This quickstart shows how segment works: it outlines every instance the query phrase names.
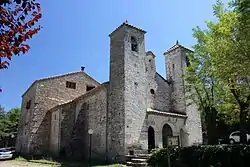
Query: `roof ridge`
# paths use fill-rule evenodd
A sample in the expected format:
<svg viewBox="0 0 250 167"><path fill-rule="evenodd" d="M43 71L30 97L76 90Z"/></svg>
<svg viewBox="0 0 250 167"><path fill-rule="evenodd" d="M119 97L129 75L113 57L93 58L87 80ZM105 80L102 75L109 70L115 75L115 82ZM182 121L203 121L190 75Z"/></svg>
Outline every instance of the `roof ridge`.
<svg viewBox="0 0 250 167"><path fill-rule="evenodd" d="M84 71L75 71L73 72L69 72L61 74L58 74L46 77L43 77L35 81L40 81L44 80L51 79L64 76L72 74L80 73Z"/></svg>
<svg viewBox="0 0 250 167"><path fill-rule="evenodd" d="M48 110L48 112L50 112L54 110L56 108L64 106L71 103L75 102L79 100L84 99L84 98L94 94L96 92L102 89L103 87L104 89L106 85L104 84L102 84L98 86L93 89L91 89L91 90L84 93L85 94L80 95L77 97L73 99L63 103L59 104Z"/></svg>
<svg viewBox="0 0 250 167"><path fill-rule="evenodd" d="M177 40L176 44L169 48L164 54L165 56L168 52L169 53L175 50L180 47L189 51L194 52L192 50L178 43L180 42Z"/></svg>
<svg viewBox="0 0 250 167"><path fill-rule="evenodd" d="M113 31L108 35L111 36L112 36L113 33L117 31L122 27L125 26L125 25L140 31L144 33L146 33L146 31L140 28L134 26L130 24L126 21L124 22Z"/></svg>
<svg viewBox="0 0 250 167"><path fill-rule="evenodd" d="M70 72L62 74L60 74L52 76L41 78L37 80L34 81L23 94L22 96L24 96L33 85L38 82L47 80L52 79L53 79L66 76L68 75L77 74L81 74L81 73L88 77L89 78L93 80L97 83L100 84L100 83L85 72L83 71L76 71L74 72Z"/></svg>

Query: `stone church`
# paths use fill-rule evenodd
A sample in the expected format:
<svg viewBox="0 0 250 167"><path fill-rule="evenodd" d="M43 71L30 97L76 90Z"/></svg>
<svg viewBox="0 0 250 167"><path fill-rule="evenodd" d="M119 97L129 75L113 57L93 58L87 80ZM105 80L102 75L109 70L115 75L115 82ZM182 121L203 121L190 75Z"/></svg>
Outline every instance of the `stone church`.
<svg viewBox="0 0 250 167"><path fill-rule="evenodd" d="M27 90L22 97L22 105L16 147L16 151L22 154L43 155L47 154L55 156L67 156L79 158L84 158L88 157L91 151L92 158L101 159L107 159L119 161L124 161L125 157L129 152L132 149L141 153L145 153L154 148L161 148L166 146L172 140L177 138L181 146L188 146L202 143L202 133L200 113L195 105L191 103L186 99L184 87L186 83L182 76L186 72L182 69L188 65L187 53L192 51L177 43L164 53L166 70L166 76L162 76L156 72L155 57L153 52L145 50L145 31L141 29L124 22L109 35L110 39L110 64L109 81L104 83L100 83L84 72L84 68L78 71L36 80ZM94 131L91 137L87 132L91 129ZM92 143L90 152L90 142Z"/></svg>

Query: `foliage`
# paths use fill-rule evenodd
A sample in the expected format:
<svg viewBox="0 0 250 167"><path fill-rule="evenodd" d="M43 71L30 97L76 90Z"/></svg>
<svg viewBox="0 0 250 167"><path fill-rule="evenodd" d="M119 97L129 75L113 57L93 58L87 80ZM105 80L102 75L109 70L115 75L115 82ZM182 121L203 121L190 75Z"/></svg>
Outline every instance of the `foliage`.
<svg viewBox="0 0 250 167"><path fill-rule="evenodd" d="M11 59L13 55L25 54L31 47L27 44L27 40L32 38L34 34L38 33L41 27L38 23L42 16L41 12L40 5L36 0L1 0L0 3L0 69L7 68Z"/></svg>
<svg viewBox="0 0 250 167"><path fill-rule="evenodd" d="M170 152L171 167L210 167L212 166L215 167L233 167L237 166L241 167L250 165L250 158L249 160L250 153L250 145L216 145L212 146L208 145L206 146L196 146L181 148L180 151L177 149L172 149ZM166 149L160 149L153 153L148 161L150 166L167 167L167 154Z"/></svg>
<svg viewBox="0 0 250 167"><path fill-rule="evenodd" d="M250 1L248 0L235 0L233 4L232 2L232 6L234 6L236 11L239 15L239 33L238 38L243 41L249 41L250 39ZM249 44L247 48L250 48L250 43L247 44ZM248 51L248 56L250 59L250 55Z"/></svg>
<svg viewBox="0 0 250 167"><path fill-rule="evenodd" d="M3 108L0 104L0 119L3 117L5 112L4 107Z"/></svg>
<svg viewBox="0 0 250 167"><path fill-rule="evenodd" d="M0 116L0 139L3 138L7 137L11 137L13 135L15 136L17 132L18 125L20 112L20 108L14 108L9 111L10 112L5 112L1 118Z"/></svg>
<svg viewBox="0 0 250 167"><path fill-rule="evenodd" d="M166 151L169 151L169 153L171 165L176 166L172 164L176 164L177 161L179 156L179 150L177 148L171 147L169 149L163 148L165 149L157 149L152 152L152 154L148 160L148 164L151 166L155 166L164 167L168 166L168 152Z"/></svg>
<svg viewBox="0 0 250 167"><path fill-rule="evenodd" d="M221 1L218 0L216 4L213 7L214 14L218 20L214 22L210 21L206 22L207 27L204 31L200 27L194 28L194 36L197 40L197 43L194 47L194 53L189 55L190 65L186 70L185 76L187 83L187 91L194 102L196 102L203 113L206 121L210 123L212 131L215 127L214 124L218 118L218 113L223 113L223 115L228 115L232 114L239 117L227 117L225 121L229 123L234 123L240 120L242 136L245 138L244 132L244 128L246 124L246 118L249 113L250 101L250 62L249 55L250 51L249 38L247 39L244 32L249 24L242 27L243 18L242 17L243 14L235 7L231 4L227 7L224 6Z"/></svg>

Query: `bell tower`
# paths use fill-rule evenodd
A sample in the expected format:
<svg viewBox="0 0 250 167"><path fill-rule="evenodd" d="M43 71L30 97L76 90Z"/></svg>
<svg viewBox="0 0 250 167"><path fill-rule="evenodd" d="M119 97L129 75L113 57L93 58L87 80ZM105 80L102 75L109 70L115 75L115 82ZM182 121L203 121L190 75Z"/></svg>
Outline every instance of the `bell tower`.
<svg viewBox="0 0 250 167"><path fill-rule="evenodd" d="M131 25L126 21L112 32L110 35L110 81L108 97L109 126L108 130L109 144L109 153L112 159L116 159L123 162L128 150L126 149L130 144L134 144L139 138L139 133L141 126L143 123L143 119L139 119L145 117L146 111L146 97L145 93L146 85L145 59L146 55L145 50L144 37L145 31Z"/></svg>
<svg viewBox="0 0 250 167"><path fill-rule="evenodd" d="M186 112L185 89L184 91L184 79L183 77L184 73L184 69L188 64L187 53L192 51L188 49L179 44L177 40L176 44L169 49L164 53L165 57L166 77L171 83L172 84L171 101L171 107L174 111L184 113Z"/></svg>
<svg viewBox="0 0 250 167"><path fill-rule="evenodd" d="M172 89L171 96L172 106L171 106L174 111L177 112L185 114L187 118L185 122L185 132L183 133L185 137L182 137L184 141L182 141L184 146L189 146L194 144L198 144L202 143L202 132L200 112L198 108L194 102L190 99L187 99L186 94L189 92L185 92L185 84L187 84L183 77L185 73L185 67L189 66L188 54L192 52L192 51L179 44L178 40L175 45L169 49L168 49L166 53L164 53L165 57L166 69L167 78L170 82L171 80Z"/></svg>

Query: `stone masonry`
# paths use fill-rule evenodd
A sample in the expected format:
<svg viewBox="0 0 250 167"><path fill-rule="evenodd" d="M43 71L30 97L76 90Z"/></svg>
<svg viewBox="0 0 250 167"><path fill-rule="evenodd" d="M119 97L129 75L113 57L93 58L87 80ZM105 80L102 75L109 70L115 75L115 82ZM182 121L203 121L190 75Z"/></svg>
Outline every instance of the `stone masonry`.
<svg viewBox="0 0 250 167"><path fill-rule="evenodd" d="M187 53L191 51L178 43L164 53L166 60L166 78L162 77L156 70L155 61L156 57L153 52L145 50L145 31L129 24L125 22L117 28L109 35L110 39L110 66L109 81L101 84L82 71L65 74L38 80L33 83L23 96L22 106L18 134L18 139L16 145L16 150L23 154L29 154L40 155L49 154L53 156L66 156L77 159L85 159L89 157L90 140L89 129L93 129L94 133L91 136L92 145L91 154L91 158L102 160L107 160L119 162L125 162L125 157L131 148L144 153L155 147L160 148L165 147L168 138L179 137L181 146L188 146L202 143L202 138L200 114L195 105L186 98L185 85L185 80L183 79L184 69L188 64Z"/></svg>
<svg viewBox="0 0 250 167"><path fill-rule="evenodd" d="M24 93L23 98L21 110L21 117L19 126L19 130L17 142L17 151L29 154L30 153L39 154L43 148L43 140L49 140L45 137L40 137L44 134L37 134L45 132L41 129L45 127L41 125L48 110L52 108L57 105L62 104L74 99L79 96L86 92L86 85L96 86L100 85L99 83L90 77L86 74L81 71L79 72L75 72L58 76L51 77L38 80L34 82L28 90ZM66 88L66 81L72 81L77 84L76 89L70 89ZM27 105L30 100L31 104L29 109L27 109ZM41 146L41 149L36 148Z"/></svg>

